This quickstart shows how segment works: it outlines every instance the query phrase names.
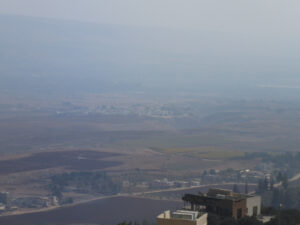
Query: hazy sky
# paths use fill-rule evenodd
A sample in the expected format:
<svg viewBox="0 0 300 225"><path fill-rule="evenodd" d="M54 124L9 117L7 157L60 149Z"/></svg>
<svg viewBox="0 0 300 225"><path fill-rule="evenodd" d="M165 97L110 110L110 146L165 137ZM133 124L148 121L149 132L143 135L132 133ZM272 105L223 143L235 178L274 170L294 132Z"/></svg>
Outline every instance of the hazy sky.
<svg viewBox="0 0 300 225"><path fill-rule="evenodd" d="M200 83L205 79L220 83L236 81L251 82L256 84L271 85L283 85L300 84L300 68L299 64L300 38L300 0L104 0L0 0L0 14L26 15L30 16L93 22L108 24L130 25L145 27L160 27L177 29L147 29L136 27L110 26L112 30L107 30L101 24L98 29L87 30L83 24L73 27L56 21L52 24L62 24L65 33L61 34L60 27L41 24L32 26L30 21L20 18L15 24L12 19L7 22L4 18L2 29L4 34L2 40L7 42L7 51L2 54L4 71L14 71L15 66L9 67L5 65L14 65L17 57L25 56L30 51L29 57L21 58L19 71L25 72L23 65L32 65L25 70L30 74L34 70L46 74L51 73L46 68L55 68L57 73L66 74L65 69L73 70L78 64L84 73L86 68L93 68L100 77L107 73L101 70L113 71L125 81L131 76L143 80L152 78L153 82L160 83L164 77L167 81L172 77L179 84L188 79L192 83ZM48 50L52 45L49 40L56 41L55 49ZM42 60L49 56L45 62L35 63L34 59ZM66 66L62 62L68 58L70 65ZM40 48L36 43L37 39L41 44ZM81 40L79 45L73 42ZM86 62L87 66L78 63ZM31 50L25 51L25 46ZM30 59L30 63L23 63ZM19 36L24 36L20 41ZM13 50L8 46L14 46ZM23 20L24 24L19 22Z"/></svg>
<svg viewBox="0 0 300 225"><path fill-rule="evenodd" d="M17 14L44 17L71 19L83 21L89 21L105 23L133 25L148 26L157 26L183 28L212 29L221 29L232 30L236 29L247 30L263 30L267 29L274 31L279 29L286 30L293 32L298 29L298 23L300 19L300 0L198 0L100 0L0 0L0 13L11 14Z"/></svg>

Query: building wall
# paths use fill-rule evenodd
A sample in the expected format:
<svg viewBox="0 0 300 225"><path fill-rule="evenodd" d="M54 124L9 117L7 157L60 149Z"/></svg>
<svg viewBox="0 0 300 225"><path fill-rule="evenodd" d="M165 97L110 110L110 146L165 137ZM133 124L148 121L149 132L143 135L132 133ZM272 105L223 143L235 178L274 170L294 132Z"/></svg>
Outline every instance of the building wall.
<svg viewBox="0 0 300 225"><path fill-rule="evenodd" d="M10 201L9 197L9 193L7 192L0 192L0 203L7 204L9 204L9 199Z"/></svg>
<svg viewBox="0 0 300 225"><path fill-rule="evenodd" d="M197 220L197 225L207 225L207 220L208 214L206 213L203 215L198 219Z"/></svg>
<svg viewBox="0 0 300 225"><path fill-rule="evenodd" d="M241 211L241 216L240 218L244 217L245 215L246 217L246 199L245 199L238 201L234 201L232 207L233 207L232 210L232 215L235 219L239 219L238 213L240 209Z"/></svg>
<svg viewBox="0 0 300 225"><path fill-rule="evenodd" d="M200 225L202 224L197 224L196 221L187 220L175 219L167 219L157 218L157 225Z"/></svg>
<svg viewBox="0 0 300 225"><path fill-rule="evenodd" d="M204 205L206 205L206 208L208 212L212 212L217 214L221 216L232 216L233 205L233 201L232 200L224 199L208 198L204 197Z"/></svg>
<svg viewBox="0 0 300 225"><path fill-rule="evenodd" d="M221 216L231 216L235 218L236 219L238 219L239 209L241 212L241 218L245 216L246 216L247 211L246 210L246 199L242 199L238 201L236 201L225 199L213 199L211 200L206 202L207 210L211 212L213 212Z"/></svg>
<svg viewBox="0 0 300 225"><path fill-rule="evenodd" d="M233 194L234 193L230 190L220 189L216 189L210 188L207 194L209 196L215 196L219 194L228 196L232 196Z"/></svg>
<svg viewBox="0 0 300 225"><path fill-rule="evenodd" d="M170 218L170 211L167 211L161 214L157 217L157 225L207 225L207 218L208 214L206 213L201 216L201 217L196 220L190 220L178 219L174 219Z"/></svg>
<svg viewBox="0 0 300 225"><path fill-rule="evenodd" d="M261 197L259 196L255 196L253 197L247 198L247 205L246 203L247 211L247 215L249 216L253 216L253 211L254 207L257 207L257 215L260 215L261 213Z"/></svg>

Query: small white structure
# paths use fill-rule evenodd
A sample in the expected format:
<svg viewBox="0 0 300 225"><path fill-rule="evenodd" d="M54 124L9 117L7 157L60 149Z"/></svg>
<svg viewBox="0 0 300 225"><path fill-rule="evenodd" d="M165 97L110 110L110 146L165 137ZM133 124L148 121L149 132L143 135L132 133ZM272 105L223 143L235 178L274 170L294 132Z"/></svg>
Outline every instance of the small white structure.
<svg viewBox="0 0 300 225"><path fill-rule="evenodd" d="M6 210L6 206L2 203L0 203L0 212L2 212Z"/></svg>
<svg viewBox="0 0 300 225"><path fill-rule="evenodd" d="M195 211L182 210L178 210L174 212L171 213L170 210L168 210L161 214L157 217L157 225L207 225L207 213L203 213Z"/></svg>
<svg viewBox="0 0 300 225"><path fill-rule="evenodd" d="M261 196L249 196L246 200L246 215L251 217L252 216L257 216L261 215Z"/></svg>

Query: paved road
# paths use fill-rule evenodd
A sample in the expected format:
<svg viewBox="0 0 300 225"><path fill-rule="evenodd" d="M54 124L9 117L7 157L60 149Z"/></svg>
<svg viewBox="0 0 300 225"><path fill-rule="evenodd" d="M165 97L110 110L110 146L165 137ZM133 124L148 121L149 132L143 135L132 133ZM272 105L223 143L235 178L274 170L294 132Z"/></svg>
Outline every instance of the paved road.
<svg viewBox="0 0 300 225"><path fill-rule="evenodd" d="M240 185L244 185L244 183L237 183L231 182L233 183L229 183L213 184L209 184L196 186L188 187L175 188L165 189L156 190L141 192L137 193L133 193L132 195L136 195L149 194L155 193L168 192L177 191L188 190L197 188L208 187L218 186L225 185L236 185L234 184ZM257 185L257 183L248 183L248 185Z"/></svg>
<svg viewBox="0 0 300 225"><path fill-rule="evenodd" d="M297 174L292 177L293 178L288 179L289 182L292 182L297 180L300 179L300 173ZM282 182L281 182L274 184L274 187L278 187L282 185Z"/></svg>
<svg viewBox="0 0 300 225"><path fill-rule="evenodd" d="M300 173L297 174L293 176L295 177L290 178L289 181L290 182L296 181L296 180L300 179Z"/></svg>

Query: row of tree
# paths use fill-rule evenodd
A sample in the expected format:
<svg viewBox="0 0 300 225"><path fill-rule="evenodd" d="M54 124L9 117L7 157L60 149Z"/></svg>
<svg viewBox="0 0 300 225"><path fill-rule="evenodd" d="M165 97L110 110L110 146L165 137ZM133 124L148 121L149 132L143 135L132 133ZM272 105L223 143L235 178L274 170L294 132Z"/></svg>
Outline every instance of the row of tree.
<svg viewBox="0 0 300 225"><path fill-rule="evenodd" d="M245 153L244 157L240 158L241 159L249 160L258 158L259 159L266 163L272 163L277 166L275 167L281 170L286 170L286 171L289 176L293 176L294 174L300 170L300 162L299 164L300 158L300 152L288 152L277 154L265 152L254 152L250 153Z"/></svg>
<svg viewBox="0 0 300 225"><path fill-rule="evenodd" d="M258 181L258 184L257 193L262 196L262 199L263 205L267 206L271 206L275 208L286 209L296 209L300 210L300 188L296 186L290 186L288 180L287 176L286 174L278 173L276 179L276 181L282 183L278 187L274 187L274 183L273 179L262 179Z"/></svg>
<svg viewBox="0 0 300 225"><path fill-rule="evenodd" d="M263 214L266 215L271 215L274 217L268 222L264 224L266 225L296 225L300 224L300 211L295 209L291 210L292 209L286 210L280 210L270 207L266 208L263 208ZM221 218L218 216L214 214L209 214L208 219L208 225L264 225L261 221L254 217L245 217L239 220L235 220L234 218Z"/></svg>
<svg viewBox="0 0 300 225"><path fill-rule="evenodd" d="M120 190L120 185L115 183L105 172L73 172L69 173L58 174L51 177L51 182L48 187L50 191L53 196L57 196L59 199L62 198L62 192L65 192L69 188L76 192L97 193L99 194L110 195L118 193Z"/></svg>

